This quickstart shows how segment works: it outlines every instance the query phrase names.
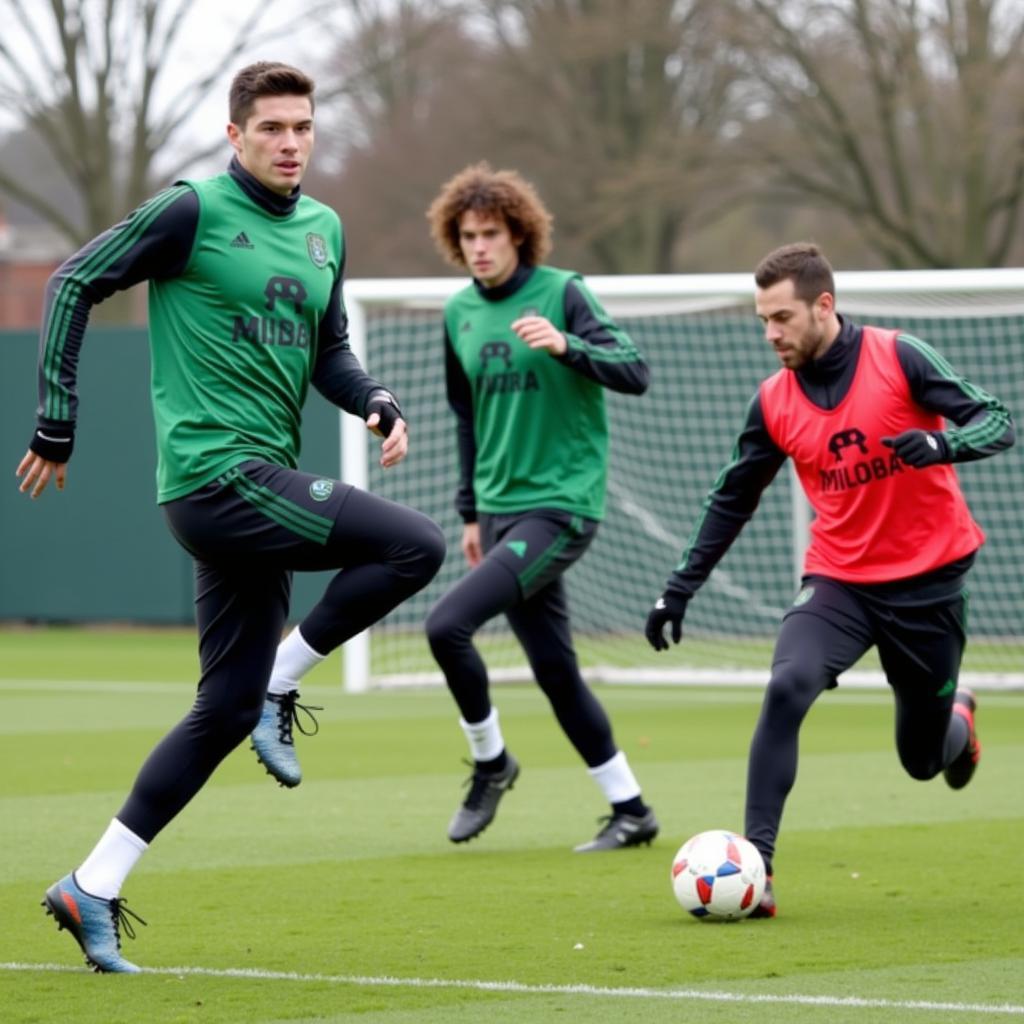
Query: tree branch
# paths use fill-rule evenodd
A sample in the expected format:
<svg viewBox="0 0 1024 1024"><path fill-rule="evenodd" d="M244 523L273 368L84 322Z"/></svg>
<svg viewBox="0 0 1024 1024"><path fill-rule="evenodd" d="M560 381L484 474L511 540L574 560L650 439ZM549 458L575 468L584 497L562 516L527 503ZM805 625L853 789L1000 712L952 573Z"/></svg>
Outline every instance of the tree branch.
<svg viewBox="0 0 1024 1024"><path fill-rule="evenodd" d="M882 131L886 151L888 155L887 166L899 208L907 221L913 223L915 219L913 196L908 177L901 137L896 125L896 90L894 81L884 72L881 56L888 39L873 30L867 0L854 0L853 19L863 54L867 60L875 108Z"/></svg>
<svg viewBox="0 0 1024 1024"><path fill-rule="evenodd" d="M1001 195L991 198L986 211L989 219L995 219L1001 212L1003 216L1002 226L993 245L989 250L988 259L990 265L999 266L1003 265L1009 254L1011 246L1017 235L1017 225L1020 215L1024 193L1024 116L1022 116L1016 149L1016 157L1013 169L1010 174L1006 190Z"/></svg>
<svg viewBox="0 0 1024 1024"><path fill-rule="evenodd" d="M0 190L42 215L44 219L58 229L76 246L81 245L86 240L82 233L60 208L42 196L24 187L20 179L8 175L0 166Z"/></svg>
<svg viewBox="0 0 1024 1024"><path fill-rule="evenodd" d="M51 61L47 47L36 29L34 21L21 0L10 0L14 8L15 18L13 19L28 36L33 48L35 59L42 67L44 74L43 78L53 82L60 81L62 69ZM33 80L32 76L26 75L23 80L29 83Z"/></svg>

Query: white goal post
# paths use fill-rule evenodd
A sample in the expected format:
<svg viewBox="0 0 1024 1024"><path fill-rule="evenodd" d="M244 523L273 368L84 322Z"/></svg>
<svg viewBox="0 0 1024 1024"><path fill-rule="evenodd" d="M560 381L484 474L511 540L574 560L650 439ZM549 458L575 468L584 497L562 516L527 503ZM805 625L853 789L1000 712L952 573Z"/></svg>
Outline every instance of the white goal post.
<svg viewBox="0 0 1024 1024"><path fill-rule="evenodd" d="M608 394L612 444L608 517L591 552L567 575L584 675L593 682L763 684L767 679L771 640L800 575L810 513L792 472L775 480L740 539L689 607L684 644L656 658L639 643L644 611L678 558L703 498L725 460L757 382L777 367L753 313L753 280L750 274L590 276L587 284L613 317L625 325L652 364L652 389L641 399ZM352 349L369 372L396 390L410 421L411 451L403 466L382 475L368 453L377 446L358 418L340 415L342 479L420 508L442 523L449 541L449 557L436 582L373 629L352 638L344 647L344 687L354 693L375 686L441 682L421 633L426 608L462 573L453 505L455 468L454 423L444 397L441 310L447 298L466 283L465 278L350 279L344 290ZM1024 273L1024 269L836 273L837 307L856 320L900 328L929 342L969 379L999 396L1019 416L1024 403ZM1016 504L1024 490L1024 442L1011 452L959 469L969 501L989 540L972 575L971 639L962 678L975 686L1024 689L1024 526ZM495 680L527 678L525 664L498 624L480 643ZM631 426L638 417L656 421L681 440L669 466L652 461L647 430ZM870 657L842 678L845 685L881 685L884 679ZM618 608L605 609L610 592Z"/></svg>

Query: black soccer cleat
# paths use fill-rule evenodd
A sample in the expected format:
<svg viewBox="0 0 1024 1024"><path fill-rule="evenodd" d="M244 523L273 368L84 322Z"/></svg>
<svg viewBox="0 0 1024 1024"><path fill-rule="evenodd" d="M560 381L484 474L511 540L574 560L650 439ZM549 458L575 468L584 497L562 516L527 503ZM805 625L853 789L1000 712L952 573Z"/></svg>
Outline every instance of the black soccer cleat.
<svg viewBox="0 0 1024 1024"><path fill-rule="evenodd" d="M480 834L493 821L500 801L507 791L512 789L520 771L519 762L510 754L506 754L507 760L504 770L494 773L483 772L476 768L468 781L470 789L463 803L457 810L448 827L448 838L455 843L465 842Z"/></svg>
<svg viewBox="0 0 1024 1024"><path fill-rule="evenodd" d="M968 739L963 749L945 768L943 774L948 785L953 789L961 789L969 783L975 771L981 756L981 746L976 733L974 719L977 703L974 693L969 688L957 688L951 713L960 715L966 722L968 727Z"/></svg>
<svg viewBox="0 0 1024 1024"><path fill-rule="evenodd" d="M658 834L659 824L652 809L648 808L647 813L642 816L638 816L622 813L613 814L601 819L604 823L595 838L574 848L574 852L595 852L615 850L644 844L649 845Z"/></svg>

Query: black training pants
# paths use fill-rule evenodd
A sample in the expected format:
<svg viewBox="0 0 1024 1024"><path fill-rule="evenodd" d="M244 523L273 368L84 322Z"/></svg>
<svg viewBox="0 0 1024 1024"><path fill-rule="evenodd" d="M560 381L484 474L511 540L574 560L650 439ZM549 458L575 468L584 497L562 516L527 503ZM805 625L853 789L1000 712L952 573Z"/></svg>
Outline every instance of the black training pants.
<svg viewBox="0 0 1024 1024"><path fill-rule="evenodd" d="M562 729L587 765L593 768L610 760L617 752L607 714L581 676L572 641L568 605L562 574L585 552L597 530L597 523L560 510L539 510L512 515L480 515L480 526L485 558L442 597L427 616L426 629L430 645L465 721L477 724L491 713L487 668L471 640L481 625L503 612L527 656L534 677L548 699Z"/></svg>
<svg viewBox="0 0 1024 1024"><path fill-rule="evenodd" d="M836 677L849 668L874 644L895 697L895 733L897 753L904 768L914 779L931 779L962 750L968 738L966 722L951 712L965 642L966 595L962 592L944 601L919 605L891 603L878 588L854 586L819 576L810 576L783 621L774 651L772 672L751 746L748 769L745 834L764 856L769 874L784 803L796 778L799 728L807 712L823 690L836 686Z"/></svg>
<svg viewBox="0 0 1024 1024"><path fill-rule="evenodd" d="M292 570L340 569L321 599L299 626L310 647L324 655L373 623L428 583L442 564L446 547L441 529L424 514L348 485L252 460L224 474L217 481L163 506L170 531L194 558L201 675L195 702L185 718L161 740L144 764L117 819L148 843L189 802L224 758L251 732L259 718L275 656L288 613Z"/></svg>

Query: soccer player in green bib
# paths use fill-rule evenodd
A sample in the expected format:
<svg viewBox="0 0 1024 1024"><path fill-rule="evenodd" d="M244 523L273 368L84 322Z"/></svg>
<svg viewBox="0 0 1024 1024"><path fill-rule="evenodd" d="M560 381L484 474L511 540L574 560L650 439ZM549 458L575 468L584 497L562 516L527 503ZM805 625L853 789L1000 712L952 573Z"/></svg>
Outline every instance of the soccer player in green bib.
<svg viewBox="0 0 1024 1024"><path fill-rule="evenodd" d="M91 307L118 290L148 279L153 404L158 447L157 498L173 535L194 558L201 675L194 706L149 754L125 803L82 865L47 889L43 905L78 942L97 971L134 972L139 969L120 953L120 932L135 935L120 890L129 872L154 838L197 793L222 760L253 731L255 746L268 771L288 786L300 781L291 736L297 681L316 662L428 583L444 559L444 538L437 524L420 513L334 480L297 471L301 410L309 385L382 436L381 463L387 468L400 462L407 450L406 426L394 395L364 372L349 347L341 291L345 249L341 225L335 212L301 193L300 184L313 147L313 83L304 73L281 63L259 63L240 70L231 84L228 138L235 153L227 172L205 180L179 182L144 204L65 262L48 282L40 348L38 424L18 471L22 491L37 497L51 480L62 490L74 439L78 358ZM339 570L316 606L283 641L292 570Z"/></svg>
<svg viewBox="0 0 1024 1024"><path fill-rule="evenodd" d="M460 473L456 507L464 522L462 549L471 570L432 609L425 624L430 646L457 704L473 762L469 791L448 826L451 842L467 842L487 828L521 771L518 760L506 749L498 714L490 699L488 672L471 639L484 622L504 613L560 725L611 806L597 837L575 848L581 852L613 850L652 841L659 826L623 753L616 748L607 714L581 677L573 645L563 573L588 549L604 514L608 440L604 388L639 395L647 389L649 369L629 337L612 322L578 274L543 265L550 248L551 218L532 186L512 171L495 171L483 163L468 167L445 184L427 213L434 241L444 258L473 275L472 283L449 300L444 312L444 346L448 402L455 414Z"/></svg>

